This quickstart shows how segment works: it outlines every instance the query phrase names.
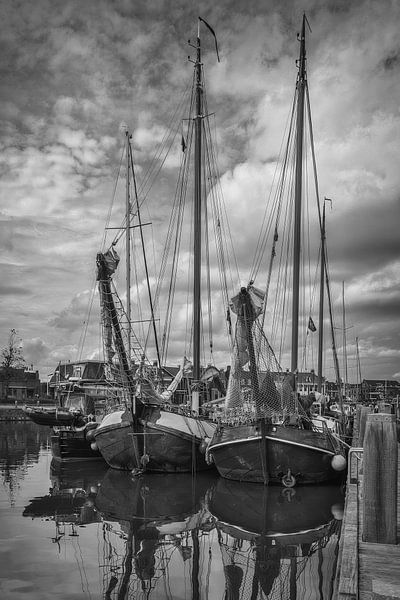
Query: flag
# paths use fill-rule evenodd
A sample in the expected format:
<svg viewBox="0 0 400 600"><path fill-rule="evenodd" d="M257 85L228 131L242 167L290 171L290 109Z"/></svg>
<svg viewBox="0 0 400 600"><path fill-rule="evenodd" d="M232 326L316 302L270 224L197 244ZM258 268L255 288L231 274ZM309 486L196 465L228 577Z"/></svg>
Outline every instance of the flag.
<svg viewBox="0 0 400 600"><path fill-rule="evenodd" d="M220 59L218 49L218 45L216 35L214 30L213 29L203 18L199 17L198 17L200 21L204 23L207 27L211 33L214 37L215 42L215 46L217 57L218 62L220 62Z"/></svg>
<svg viewBox="0 0 400 600"><path fill-rule="evenodd" d="M183 135L182 134L181 141L182 152L185 152L186 148L186 143Z"/></svg>
<svg viewBox="0 0 400 600"><path fill-rule="evenodd" d="M308 323L308 328L311 332L315 332L317 328L316 327L310 315Z"/></svg>

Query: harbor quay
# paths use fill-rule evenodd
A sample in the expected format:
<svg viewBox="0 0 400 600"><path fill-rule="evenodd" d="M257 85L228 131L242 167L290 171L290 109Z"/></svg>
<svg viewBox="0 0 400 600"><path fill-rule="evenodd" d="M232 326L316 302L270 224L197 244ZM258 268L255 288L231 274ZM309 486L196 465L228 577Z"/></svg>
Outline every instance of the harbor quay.
<svg viewBox="0 0 400 600"><path fill-rule="evenodd" d="M334 600L379 600L400 598L400 520L399 516L400 478L398 415L392 414L392 408L390 404L381 403L378 413L372 413L370 407L358 406L355 414L352 446L349 451L345 506L335 582Z"/></svg>

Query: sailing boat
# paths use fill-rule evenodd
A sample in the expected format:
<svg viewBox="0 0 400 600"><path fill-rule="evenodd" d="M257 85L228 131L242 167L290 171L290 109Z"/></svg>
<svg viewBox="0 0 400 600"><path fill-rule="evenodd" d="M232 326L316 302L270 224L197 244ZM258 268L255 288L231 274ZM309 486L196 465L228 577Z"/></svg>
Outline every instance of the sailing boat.
<svg viewBox="0 0 400 600"><path fill-rule="evenodd" d="M254 279L232 299L232 309L237 315L233 360L225 403L225 412L207 449L208 456L213 459L220 474L225 478L243 481L265 483L281 483L289 488L298 483L308 484L320 483L337 478L346 467L345 448L340 438L325 427L315 427L310 414L313 397L301 398L296 389L296 377L298 370L300 301L302 289L300 283L302 247L301 225L302 221L303 167L304 126L306 106L308 110L310 136L312 141L312 131L307 82L305 36L306 18L304 14L301 33L295 99L284 160L284 171L278 184L281 191L293 181L294 211L291 234L281 236L286 244L291 239L292 264L291 371L284 372L264 332L262 319L265 315L268 295L254 286ZM273 263L279 238L279 218L283 211L278 209L271 255L270 268ZM277 286L276 299L285 309L288 303L286 296L279 296ZM292 173L285 175L292 155L294 164ZM316 189L320 230L321 222L318 194ZM283 319L283 332L289 319L285 313ZM289 256L289 244L281 254ZM284 279L282 287L287 289L289 283ZM285 265L283 272L289 271Z"/></svg>
<svg viewBox="0 0 400 600"><path fill-rule="evenodd" d="M194 196L193 221L188 229L193 232L193 273L192 284L193 311L192 324L186 329L192 332L191 340L187 346L192 349L193 357L192 363L184 357L179 371L166 389L162 389L162 380L167 372L166 363L159 351L158 337L154 323L155 305L148 284L149 296L157 358L157 382L143 362L144 349L138 365L133 366L128 345L124 344L120 320L112 289L112 277L116 269L119 259L114 246L97 256L98 277L103 316L107 321L103 326L103 336L110 348L112 338L122 371L127 393L126 407L108 414L93 433L95 442L103 457L110 466L117 469L168 473L189 472L210 469L212 465L206 460L205 449L215 430L216 423L202 414L204 399L201 391L207 386L208 376L219 372L212 364L204 371L201 366L201 346L203 334L201 319L207 311L211 319L212 311L202 304L201 296L202 268L202 248L205 236L208 241L208 229L202 234L202 229L205 218L205 183L217 180L214 171L206 179L203 172L215 158L208 145L210 138L210 129L207 123L207 109L201 56L200 19L195 47L194 74L190 107L190 129L182 146L183 154L181 176L177 189L185 191L188 186L189 153L186 146L194 147ZM167 301L167 319L171 314L170 302L176 284L178 263L176 248L182 236L183 203L181 197L174 205L175 213L171 218L170 225L175 223L176 233L168 235L168 243L175 239L173 246L174 263ZM140 223L140 207L133 167L132 149L128 132L126 152L127 173L131 172L135 191L135 212ZM184 381L187 389L182 402L177 407L172 401L173 395ZM131 224L130 219L133 209L129 200L129 183L127 183L127 208L125 221L128 237ZM216 246L219 264L226 266L226 257L221 257L222 247L220 236ZM220 212L214 219L215 227L221 237L222 219ZM165 347L166 331L170 333L171 327L170 321L163 333L163 354ZM131 320L128 308L126 317L129 326ZM202 166L202 158L205 154L207 163ZM129 283L127 289L127 301L130 297ZM222 312L226 314L227 301ZM224 300L228 297L227 292L223 293ZM185 392L182 385L180 392ZM206 259L210 256L207 250ZM161 272L165 269L162 263ZM208 272L207 281L211 278Z"/></svg>

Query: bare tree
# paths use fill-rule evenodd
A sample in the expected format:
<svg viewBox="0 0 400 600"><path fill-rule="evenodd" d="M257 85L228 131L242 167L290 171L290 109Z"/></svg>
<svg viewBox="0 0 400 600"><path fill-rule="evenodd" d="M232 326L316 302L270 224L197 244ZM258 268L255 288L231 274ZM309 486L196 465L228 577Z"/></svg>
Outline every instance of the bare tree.
<svg viewBox="0 0 400 600"><path fill-rule="evenodd" d="M23 368L25 365L25 361L17 332L14 328L11 329L7 345L1 352L2 359L0 364L5 385L5 399L8 399L9 384L13 373L13 369Z"/></svg>

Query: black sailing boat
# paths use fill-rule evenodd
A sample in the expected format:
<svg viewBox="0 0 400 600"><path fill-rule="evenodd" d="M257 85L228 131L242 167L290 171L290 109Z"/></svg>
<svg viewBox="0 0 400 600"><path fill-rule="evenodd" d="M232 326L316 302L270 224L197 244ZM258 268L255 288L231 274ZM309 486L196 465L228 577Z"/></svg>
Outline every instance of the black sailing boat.
<svg viewBox="0 0 400 600"><path fill-rule="evenodd" d="M290 129L283 163L284 169L280 182L282 188L293 181L294 215L290 236L282 236L285 242L291 238L292 265L291 366L290 372L283 371L264 333L261 317L265 315L268 289L265 294L254 287L253 280L232 301L232 307L237 316L233 361L225 404L225 412L207 450L221 475L228 479L264 483L281 483L289 487L299 483L309 484L323 482L337 478L346 466L345 447L340 438L325 427L315 427L309 411L313 398L301 398L297 391L296 380L298 372L299 322L301 287L300 283L302 246L301 227L302 218L303 172L304 121L307 107L309 127L312 134L306 67L305 29L306 19L304 14L301 32L297 82ZM279 220L277 216L270 265L275 257L278 238ZM289 168L290 156L293 156L293 172L286 176L285 171ZM319 222L321 226L318 192L316 188ZM289 303L285 296L281 303L284 307ZM286 313L284 327L289 320Z"/></svg>
<svg viewBox="0 0 400 600"><path fill-rule="evenodd" d="M110 466L117 469L172 473L204 470L212 467L206 459L205 449L215 430L216 424L203 411L203 392L210 374L219 374L214 365L207 369L201 367L201 348L203 333L201 319L208 310L201 300L202 248L207 230L202 238L202 227L206 216L205 203L206 182L213 186L216 178L214 173L206 179L204 174L209 162L216 159L208 144L211 139L207 110L201 54L199 17L197 40L195 45L194 74L188 123L187 145L194 146L194 192L193 221L189 228L193 233L193 267L192 284L193 312L192 323L188 330L192 332L191 342L186 346L192 349L193 358L191 362L184 357L179 371L166 389L162 387L162 380L168 370L159 351L156 328L153 326L157 357L157 382L141 359L138 364L133 366L129 350L123 338L121 324L112 289L112 277L119 259L114 246L97 256L98 277L103 317L103 337L113 342L126 388L127 398L125 407L115 410L105 417L94 433L95 441L103 457ZM174 207L177 212L171 220L177 227L175 236L169 234L169 245L173 238L174 269L172 277L173 283L168 292L168 311L176 281L178 264L176 247L182 235L182 200L178 201ZM127 235L131 225L130 218L133 211L140 218L140 205L134 173L130 135L127 133L127 173L131 172L135 193L135 208L130 205L128 184L126 221ZM183 155L180 181L176 189L186 191L188 180L189 155L183 137ZM178 406L170 400L178 386L186 380L186 389ZM149 288L149 300L153 324L155 307ZM220 212L215 222L220 236L222 218ZM219 254L219 264L226 265L226 259ZM228 294L223 292L225 314ZM224 251L220 240L216 253ZM205 154L207 164L202 166L202 158ZM128 284L127 299L131 295ZM128 310L127 319L129 326L130 318ZM169 323L168 332L172 329Z"/></svg>

